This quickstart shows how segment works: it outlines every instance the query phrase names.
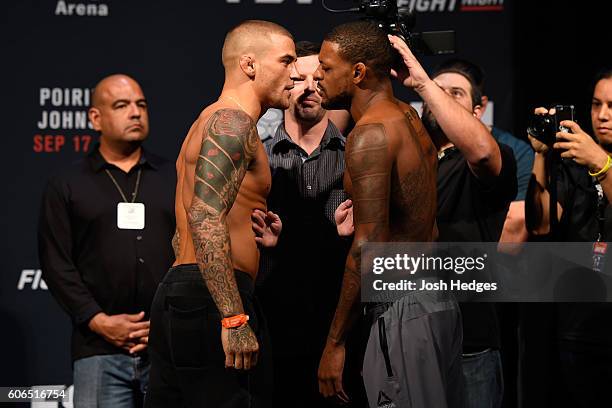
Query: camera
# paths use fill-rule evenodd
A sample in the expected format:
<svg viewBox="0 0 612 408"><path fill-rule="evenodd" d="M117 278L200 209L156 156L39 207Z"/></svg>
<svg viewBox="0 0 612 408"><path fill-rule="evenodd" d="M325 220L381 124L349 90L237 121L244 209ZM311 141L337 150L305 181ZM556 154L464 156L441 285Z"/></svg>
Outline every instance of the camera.
<svg viewBox="0 0 612 408"><path fill-rule="evenodd" d="M425 55L438 55L451 54L455 52L455 32L451 30L447 31L434 31L418 33L413 31L416 23L416 14L407 7L402 7L398 8L396 0L354 0L352 1L358 3L358 7L338 10L329 8L326 4L326 0L322 0L322 4L323 8L331 12L339 13L350 12L358 12L364 15L364 19L373 21L384 31L389 34L395 35L403 39L409 47L413 53Z"/></svg>
<svg viewBox="0 0 612 408"><path fill-rule="evenodd" d="M552 146L556 140L556 133L560 131L569 132L570 130L560 125L561 122L567 120L574 120L574 105L557 105L551 108L555 110L555 114L539 115L533 115L531 122L527 130L530 135L548 146Z"/></svg>
<svg viewBox="0 0 612 408"><path fill-rule="evenodd" d="M360 0L359 5L359 11L365 15L365 18L375 21L381 29L389 34L395 35L403 39L409 47L413 53L425 55L438 55L451 54L455 52L455 32L451 30L447 31L435 31L418 33L413 31L416 24L416 14L407 7L403 7L397 8L397 0Z"/></svg>

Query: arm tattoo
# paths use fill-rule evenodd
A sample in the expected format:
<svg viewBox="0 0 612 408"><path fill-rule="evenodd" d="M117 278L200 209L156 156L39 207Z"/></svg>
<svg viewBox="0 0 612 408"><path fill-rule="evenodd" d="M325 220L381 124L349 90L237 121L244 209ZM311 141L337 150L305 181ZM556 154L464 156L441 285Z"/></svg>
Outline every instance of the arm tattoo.
<svg viewBox="0 0 612 408"><path fill-rule="evenodd" d="M180 253L180 237L178 227L175 231L175 233L172 239L172 245L175 256L175 258L178 258Z"/></svg>
<svg viewBox="0 0 612 408"><path fill-rule="evenodd" d="M258 347L257 339L254 335L252 330L248 330L248 325L245 324L241 326L234 329L229 329L229 352L239 352L247 350L252 351L257 351Z"/></svg>
<svg viewBox="0 0 612 408"><path fill-rule="evenodd" d="M356 127L348 138L346 150L346 164L352 183L354 211L355 238L347 259L340 296L334 318L330 329L329 336L332 340L342 341L357 315L361 284L361 248L366 242L385 239L388 228L389 201L390 191L390 179L392 163L389 155L387 138L382 125L373 124Z"/></svg>
<svg viewBox="0 0 612 408"><path fill-rule="evenodd" d="M241 110L221 109L212 115L207 125L196 167L195 178L195 193L188 215L189 222L195 250L196 260L208 288L222 316L229 316L242 313L243 308L235 280L230 251L230 237L225 217L231 208L237 195L240 185L248 167L255 154L259 140L255 125L248 115Z"/></svg>
<svg viewBox="0 0 612 408"><path fill-rule="evenodd" d="M346 153L347 168L349 172L353 188L354 218L355 225L387 220L389 211L390 163L389 164L387 138L382 125L371 124L357 127L353 131L347 142Z"/></svg>

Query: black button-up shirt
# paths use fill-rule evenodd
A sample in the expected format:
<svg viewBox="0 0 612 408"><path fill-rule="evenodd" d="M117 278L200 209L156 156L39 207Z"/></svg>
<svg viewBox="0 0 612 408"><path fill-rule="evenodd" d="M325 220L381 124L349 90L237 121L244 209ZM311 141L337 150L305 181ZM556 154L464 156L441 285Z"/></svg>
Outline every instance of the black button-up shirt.
<svg viewBox="0 0 612 408"><path fill-rule="evenodd" d="M95 355L123 352L90 330L86 325L94 315L100 312L110 315L145 311L148 321L148 312L157 286L174 260L171 240L175 230L174 201L176 175L173 163L143 150L141 160L127 173L106 162L96 147L91 153L60 173L50 178L43 194L39 223L39 256L44 278L50 291L73 321L72 354L73 360ZM145 204L145 227L141 230L122 230L117 227L117 205L123 198L105 170L110 171L127 198L131 200L139 170L141 177L135 202Z"/></svg>
<svg viewBox="0 0 612 408"><path fill-rule="evenodd" d="M268 205L272 211L279 211L284 223L291 220L297 213L297 218L306 222L328 222L335 226L334 217L334 212L340 203L348 198L343 189L344 159L344 152L345 138L333 123L329 121L320 145L309 155L289 137L285 129L283 121L278 127L274 138L266 140L264 144L269 159L272 176L272 189L268 197Z"/></svg>
<svg viewBox="0 0 612 408"><path fill-rule="evenodd" d="M282 217L283 229L277 248L262 250L258 280L259 295L270 324L271 335L274 340L274 353L279 356L288 353L293 357L297 348L300 354L311 353L319 358L336 306L350 242L338 237L334 220L334 211L347 197L343 189L345 139L333 123L329 122L319 146L309 155L289 137L282 122L274 137L264 144L269 159L272 176L272 185L267 203L269 209ZM287 325L282 323L299 316L300 325Z"/></svg>

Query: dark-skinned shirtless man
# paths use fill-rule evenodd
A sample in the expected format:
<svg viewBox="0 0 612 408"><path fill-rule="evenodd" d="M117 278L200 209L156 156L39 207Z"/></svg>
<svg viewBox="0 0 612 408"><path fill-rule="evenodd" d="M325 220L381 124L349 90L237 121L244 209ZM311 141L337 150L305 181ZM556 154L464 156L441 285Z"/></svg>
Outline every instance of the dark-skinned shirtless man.
<svg viewBox="0 0 612 408"><path fill-rule="evenodd" d="M360 307L360 256L363 245L368 242L427 242L436 239L436 157L435 148L414 111L398 105L393 95L389 74L393 60L393 50L386 35L374 23L362 21L340 25L325 37L319 56L320 65L316 75L323 105L328 109L349 109L356 125L347 138L345 188L352 198L355 233L351 250L347 259L343 283L338 304L319 367L319 385L323 395L343 400L349 399L342 387L346 333L358 316ZM392 303L378 304L369 309L368 316L372 323L364 360L363 375L370 406L422 407L433 408L455 406L461 403L460 391L461 323L457 303L444 293L414 292Z"/></svg>
<svg viewBox="0 0 612 408"><path fill-rule="evenodd" d="M152 308L150 344L152 363L151 378L146 403L148 407L267 407L271 397L270 353L264 323L254 304L253 289L258 267L259 253L250 217L254 210L265 211L271 177L267 157L257 132L256 121L270 107L287 109L295 75L295 47L291 34L276 24L263 21L245 21L229 31L225 39L222 56L225 73L225 83L218 101L205 108L191 128L182 146L177 162L176 216L177 231L173 241L176 257L174 265L158 289Z"/></svg>

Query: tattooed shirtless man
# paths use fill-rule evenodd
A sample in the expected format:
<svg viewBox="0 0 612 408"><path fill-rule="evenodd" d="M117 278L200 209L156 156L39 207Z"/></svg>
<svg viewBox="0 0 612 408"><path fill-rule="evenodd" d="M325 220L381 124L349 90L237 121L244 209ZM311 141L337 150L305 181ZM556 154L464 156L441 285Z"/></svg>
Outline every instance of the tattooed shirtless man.
<svg viewBox="0 0 612 408"><path fill-rule="evenodd" d="M393 60L393 50L386 35L372 22L360 21L339 26L326 36L319 55L320 64L315 76L324 107L328 109L349 109L356 125L347 138L345 184L354 206L354 239L347 261L339 301L319 367L319 388L323 395L345 401L349 399L342 387L342 373L344 366L346 332L359 315L360 297L360 258L362 246L367 242L432 241L436 236L436 150L417 114L410 108L394 99L389 75ZM455 300L440 292L413 292L392 303L369 304L367 314L371 327L363 364L363 377L370 406L421 407L436 408L460 405L461 355L461 324L459 311Z"/></svg>
<svg viewBox="0 0 612 408"><path fill-rule="evenodd" d="M270 188L271 178L267 157L257 132L256 121L270 107L287 109L295 75L295 47L291 34L276 24L263 21L245 21L227 33L223 47L222 58L225 71L225 83L218 101L205 108L191 128L183 144L177 162L176 216L177 232L174 241L176 261L159 287L152 308L150 344L152 365L146 403L147 407L253 407L268 406L271 395L270 355L264 322L253 299L254 280L257 273L259 254L251 221L253 209L266 211L266 197Z"/></svg>

